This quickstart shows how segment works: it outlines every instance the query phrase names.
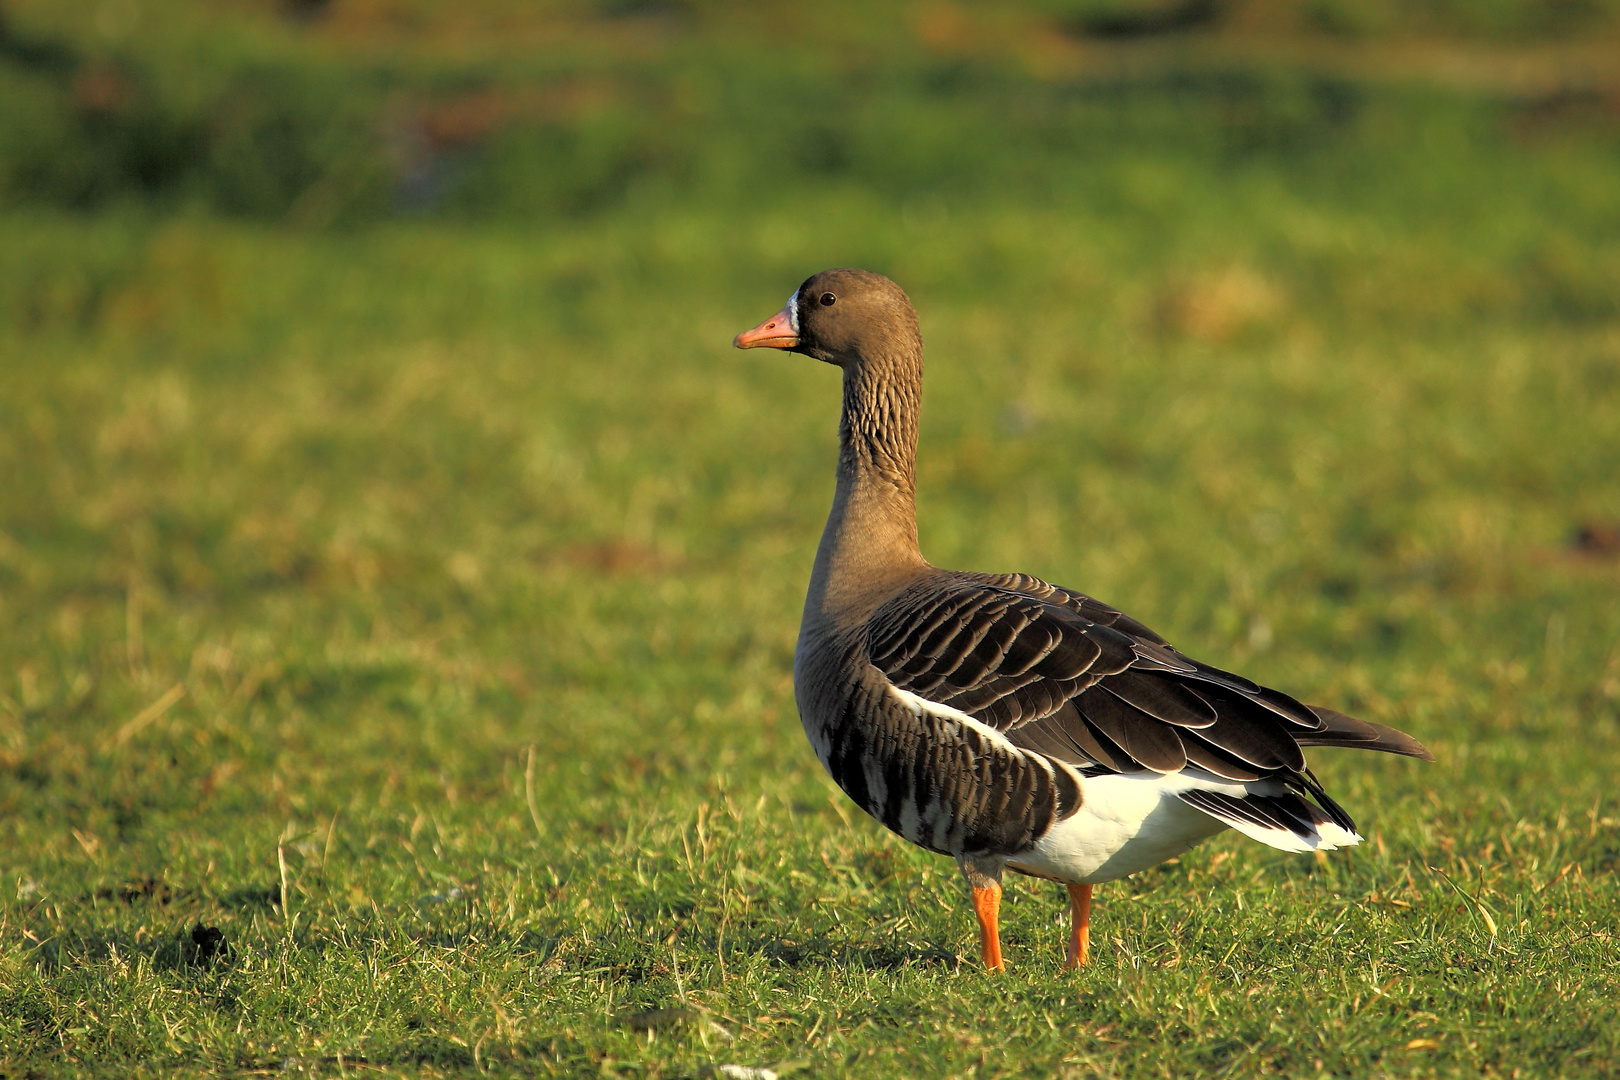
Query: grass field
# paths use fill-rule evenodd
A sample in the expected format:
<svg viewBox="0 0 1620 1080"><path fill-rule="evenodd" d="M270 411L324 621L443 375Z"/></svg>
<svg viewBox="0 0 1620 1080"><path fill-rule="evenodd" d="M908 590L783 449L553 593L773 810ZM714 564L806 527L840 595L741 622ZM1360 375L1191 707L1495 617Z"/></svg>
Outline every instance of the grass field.
<svg viewBox="0 0 1620 1080"><path fill-rule="evenodd" d="M729 1063L821 1076L1605 1076L1620 1064L1620 551L1620 164L1620 132L1604 110L1401 80L1316 82L1294 69L1120 78L1099 86L960 60L956 83L918 61L849 96L805 65L781 75L825 96L787 96L760 66L668 138L718 150L617 186L605 204L516 189L498 215L443 208L328 221L228 212L187 186L70 209L20 196L0 209L0 1070L6 1076L183 1074L700 1076ZM1096 962L1061 975L1067 910L1055 885L1013 880L1004 916L1009 972L985 975L958 872L861 819L820 770L798 727L789 674L799 605L833 481L836 374L804 358L732 352L729 336L769 314L808 272L842 263L886 271L918 302L930 358L918 485L924 551L940 566L1033 572L1123 606L1195 656L1419 736L1437 763L1317 751L1318 769L1370 842L1314 861L1224 835L1170 864L1098 891ZM782 164L831 109L858 109L848 140ZM469 179L491 185L527 160L519 138Z"/></svg>

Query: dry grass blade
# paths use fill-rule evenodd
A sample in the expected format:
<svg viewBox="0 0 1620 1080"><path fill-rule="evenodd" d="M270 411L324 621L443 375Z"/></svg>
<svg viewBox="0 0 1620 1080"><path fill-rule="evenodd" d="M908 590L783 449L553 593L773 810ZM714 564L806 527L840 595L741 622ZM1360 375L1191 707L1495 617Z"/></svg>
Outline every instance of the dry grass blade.
<svg viewBox="0 0 1620 1080"><path fill-rule="evenodd" d="M527 749L524 777L525 785L525 799L528 811L539 841L544 842L546 835L537 806L534 783L536 748L531 744Z"/></svg>
<svg viewBox="0 0 1620 1080"><path fill-rule="evenodd" d="M107 748L124 745L134 736L160 718L184 696L186 692L184 684L178 681L161 696L119 727L110 739L105 741L103 745Z"/></svg>
<svg viewBox="0 0 1620 1080"><path fill-rule="evenodd" d="M1466 891L1441 868L1430 865L1429 869L1443 879L1465 902L1465 907L1483 923L1493 941L1497 937L1498 929L1496 921L1486 904L1476 896Z"/></svg>

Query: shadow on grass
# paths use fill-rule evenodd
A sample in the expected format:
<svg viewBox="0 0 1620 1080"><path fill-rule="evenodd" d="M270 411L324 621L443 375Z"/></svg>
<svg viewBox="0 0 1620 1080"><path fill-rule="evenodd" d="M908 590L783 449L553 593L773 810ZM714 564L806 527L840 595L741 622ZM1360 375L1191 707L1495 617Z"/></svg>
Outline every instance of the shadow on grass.
<svg viewBox="0 0 1620 1080"><path fill-rule="evenodd" d="M253 1072L276 1072L345 1070L356 1067L369 1068L416 1066L475 1068L480 1064L474 1053L464 1045L441 1036L426 1036L408 1043L365 1055L322 1055L312 1056L294 1055L279 1059L243 1062L237 1067Z"/></svg>
<svg viewBox="0 0 1620 1080"><path fill-rule="evenodd" d="M915 947L878 944L862 944L818 938L802 941L760 936L727 952L746 951L794 969L834 969L896 970L911 967L921 967L959 969L963 960L957 953L935 946Z"/></svg>
<svg viewBox="0 0 1620 1080"><path fill-rule="evenodd" d="M230 967L237 953L222 929L199 922L182 926L161 936L137 941L130 934L100 933L59 934L38 943L30 954L40 972L52 975L70 966L119 960L123 962L146 956L156 971L194 975Z"/></svg>

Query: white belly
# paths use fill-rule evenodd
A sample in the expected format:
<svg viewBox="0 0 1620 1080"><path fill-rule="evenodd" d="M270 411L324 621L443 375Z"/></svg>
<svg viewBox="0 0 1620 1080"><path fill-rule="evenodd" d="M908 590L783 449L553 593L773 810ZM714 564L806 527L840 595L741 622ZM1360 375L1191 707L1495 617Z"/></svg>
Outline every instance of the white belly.
<svg viewBox="0 0 1620 1080"><path fill-rule="evenodd" d="M1094 884L1116 880L1176 857L1228 825L1174 797L1177 780L1151 773L1128 775L1106 775L1082 780L1082 806L1074 815L1057 824L1028 851L1009 858L1009 865L1042 876L1079 884Z"/></svg>

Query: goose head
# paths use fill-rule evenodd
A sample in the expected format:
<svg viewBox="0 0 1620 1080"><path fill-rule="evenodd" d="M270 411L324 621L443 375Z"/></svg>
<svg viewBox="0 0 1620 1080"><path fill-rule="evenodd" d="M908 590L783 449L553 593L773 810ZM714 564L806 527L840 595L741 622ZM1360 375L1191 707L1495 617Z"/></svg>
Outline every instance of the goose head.
<svg viewBox="0 0 1620 1080"><path fill-rule="evenodd" d="M843 268L822 271L805 280L778 313L751 329L735 336L734 346L741 349L767 347L800 353L846 369L871 364L887 357L920 355L921 343L915 311L905 292L889 278L866 270Z"/></svg>

